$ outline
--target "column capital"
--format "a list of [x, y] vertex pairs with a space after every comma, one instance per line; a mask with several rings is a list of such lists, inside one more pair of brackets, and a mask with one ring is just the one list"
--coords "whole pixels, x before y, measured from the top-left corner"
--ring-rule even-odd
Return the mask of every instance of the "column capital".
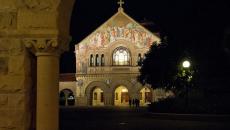
[[54, 37], [50, 38], [24, 38], [23, 37], [22, 42], [25, 46], [27, 48], [33, 53], [37, 56], [45, 55], [49, 55], [58, 56], [65, 51], [67, 51], [69, 46], [70, 38], [57, 38]]

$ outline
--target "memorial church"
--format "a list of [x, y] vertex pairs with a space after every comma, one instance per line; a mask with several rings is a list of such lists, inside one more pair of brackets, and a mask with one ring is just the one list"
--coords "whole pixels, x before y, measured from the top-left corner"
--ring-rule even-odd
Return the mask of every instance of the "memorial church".
[[109, 19], [79, 43], [75, 44], [76, 68], [76, 74], [61, 74], [60, 79], [59, 91], [66, 94], [66, 100], [71, 99], [75, 99], [75, 106], [128, 106], [130, 100], [138, 99], [140, 103], [140, 106], [146, 106], [148, 103], [158, 101], [161, 97], [166, 97], [171, 94], [159, 89], [154, 89], [149, 86], [143, 86], [137, 81], [137, 77], [139, 74], [139, 70], [141, 65], [141, 61], [145, 58], [145, 54], [149, 49], [152, 44], [160, 44], [160, 38], [137, 22], [124, 12], [122, 5], [124, 2], [120, 1], [118, 11]]

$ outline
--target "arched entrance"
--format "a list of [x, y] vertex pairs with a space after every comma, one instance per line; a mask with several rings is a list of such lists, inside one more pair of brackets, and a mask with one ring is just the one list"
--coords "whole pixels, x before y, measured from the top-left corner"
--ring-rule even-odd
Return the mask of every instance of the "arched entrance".
[[59, 98], [59, 104], [62, 106], [73, 106], [75, 103], [75, 98], [72, 90], [68, 89], [62, 89], [64, 90], [60, 91]]
[[140, 104], [141, 106], [145, 106], [150, 103], [152, 102], [152, 94], [151, 90], [147, 87], [145, 87], [141, 89], [140, 92]]
[[104, 93], [102, 89], [98, 87], [97, 87], [93, 90], [92, 94], [91, 98], [92, 96], [92, 106], [104, 106]]
[[129, 96], [128, 89], [124, 86], [120, 85], [122, 86], [119, 86], [115, 89], [114, 94], [114, 105], [117, 106], [129, 106]]
[[[109, 88], [106, 83], [98, 81], [93, 81], [95, 82], [88, 83], [90, 84], [86, 87], [85, 94], [87, 98], [87, 105], [98, 106], [103, 104], [104, 106], [106, 103], [106, 93], [110, 92], [108, 90]], [[95, 98], [95, 103], [94, 101]]]

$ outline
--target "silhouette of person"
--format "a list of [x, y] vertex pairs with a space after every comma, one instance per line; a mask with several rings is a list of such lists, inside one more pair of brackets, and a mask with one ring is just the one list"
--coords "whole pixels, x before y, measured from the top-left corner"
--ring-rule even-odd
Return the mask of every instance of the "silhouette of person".
[[132, 105], [135, 106], [135, 99], [132, 100]]
[[137, 104], [138, 108], [140, 105], [140, 101], [141, 100], [137, 99]]
[[129, 107], [131, 107], [132, 103], [131, 99], [129, 99]]
[[138, 107], [138, 99], [135, 99], [135, 106]]

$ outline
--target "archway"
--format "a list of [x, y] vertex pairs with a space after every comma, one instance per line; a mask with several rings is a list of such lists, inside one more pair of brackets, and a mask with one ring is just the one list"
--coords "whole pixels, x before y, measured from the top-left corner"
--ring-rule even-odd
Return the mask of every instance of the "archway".
[[73, 106], [75, 103], [75, 97], [72, 90], [68, 89], [62, 89], [64, 90], [60, 91], [59, 98], [59, 104], [62, 106]]
[[141, 106], [145, 106], [152, 102], [152, 94], [151, 90], [147, 87], [145, 87], [141, 89], [140, 92], [140, 97], [139, 95], [140, 100], [140, 104]]
[[[6, 109], [7, 113], [23, 113], [23, 120], [13, 125], [14, 129], [35, 129], [34, 125], [36, 120], [36, 130], [58, 130], [59, 124], [58, 81], [59, 79], [59, 56], [63, 51], [68, 50], [69, 36], [69, 29], [71, 14], [74, 3], [75, 0], [11, 0], [7, 2], [1, 2], [0, 10], [1, 10], [0, 22], [1, 38], [1, 50], [3, 49], [4, 59], [6, 56], [6, 66], [14, 69], [10, 69], [10, 77], [7, 73], [0, 76], [7, 79], [4, 83], [4, 85], [13, 87], [15, 86], [21, 90], [14, 93], [15, 97], [20, 99], [23, 94], [25, 100], [20, 101], [24, 109], [17, 107], [11, 110]], [[18, 119], [18, 116], [11, 116], [13, 117], [8, 119], [8, 122], [13, 122]], [[1, 128], [9, 128], [9, 123], [2, 123]], [[36, 94], [33, 94], [31, 86], [36, 90]], [[1, 93], [9, 94], [8, 91], [3, 90]], [[7, 62], [9, 57], [9, 61], [13, 60], [14, 62]], [[16, 69], [14, 65], [16, 62], [17, 63]], [[33, 55], [32, 57], [30, 53], [27, 53], [30, 51]], [[12, 106], [17, 106], [17, 102]], [[5, 31], [9, 33], [1, 33]], [[36, 95], [36, 99], [32, 97]], [[31, 108], [36, 107], [36, 110]], [[37, 63], [30, 63], [35, 61]], [[34, 102], [34, 105], [30, 104]], [[37, 119], [30, 119], [35, 118]]]
[[[100, 104], [100, 105], [104, 104], [105, 105], [106, 96], [105, 94], [109, 92], [109, 90], [108, 92], [109, 88], [106, 84], [106, 83], [98, 81], [96, 81], [89, 83], [89, 84], [86, 88], [85, 92], [87, 99], [87, 103], [88, 105], [97, 106]], [[95, 104], [93, 104], [94, 98], [94, 92], [97, 92], [97, 96], [97, 101], [96, 101], [95, 100]], [[102, 95], [103, 100], [102, 98], [102, 100], [104, 101], [100, 101], [100, 99], [99, 100], [98, 98], [100, 98], [101, 98]], [[102, 93], [100, 92], [103, 92], [103, 96], [102, 94], [101, 96]], [[98, 101], [98, 103], [96, 103], [97, 102]]]
[[101, 88], [97, 87], [93, 90], [92, 94], [91, 98], [92, 96], [92, 106], [104, 106], [104, 92]]
[[129, 94], [128, 89], [124, 86], [121, 85], [117, 87], [114, 92], [114, 105], [117, 106], [128, 106], [129, 104]]

